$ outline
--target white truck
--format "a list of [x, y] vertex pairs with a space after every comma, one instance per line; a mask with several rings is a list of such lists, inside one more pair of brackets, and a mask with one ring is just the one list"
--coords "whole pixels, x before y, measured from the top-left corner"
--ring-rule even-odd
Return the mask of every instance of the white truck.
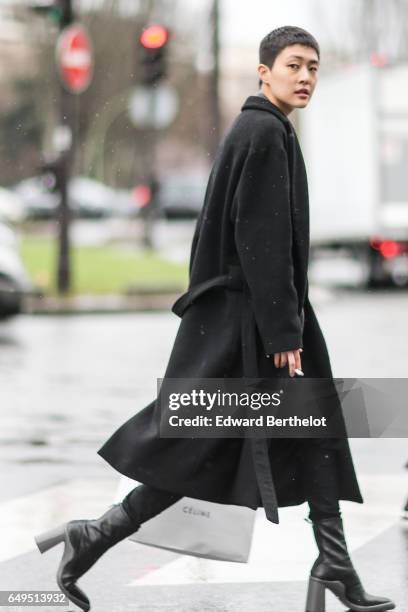
[[321, 75], [309, 107], [299, 113], [299, 133], [307, 168], [310, 198], [311, 226], [311, 256], [322, 249], [334, 249], [346, 252], [362, 264], [367, 284], [371, 286], [391, 281], [399, 285], [408, 285], [408, 65], [380, 66], [364, 63], [333, 70], [332, 74]]

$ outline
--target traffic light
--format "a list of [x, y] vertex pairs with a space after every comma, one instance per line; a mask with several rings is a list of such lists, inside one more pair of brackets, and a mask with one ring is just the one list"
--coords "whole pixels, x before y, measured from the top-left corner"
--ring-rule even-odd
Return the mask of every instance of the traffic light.
[[66, 26], [72, 23], [73, 19], [72, 0], [32, 0], [28, 5], [30, 9], [40, 14], [50, 17], [53, 21], [57, 23], [62, 27]]
[[166, 76], [167, 68], [167, 45], [169, 37], [169, 32], [164, 26], [158, 25], [151, 25], [143, 30], [139, 38], [139, 79], [142, 84], [152, 86]]

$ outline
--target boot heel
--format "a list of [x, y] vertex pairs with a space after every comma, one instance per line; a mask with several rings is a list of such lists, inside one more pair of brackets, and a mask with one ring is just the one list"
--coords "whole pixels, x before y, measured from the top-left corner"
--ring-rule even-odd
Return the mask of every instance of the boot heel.
[[326, 609], [325, 604], [325, 585], [320, 581], [310, 575], [308, 587], [306, 606], [306, 612], [325, 612]]
[[34, 538], [37, 545], [41, 553], [45, 552], [65, 539], [65, 529], [66, 523], [55, 528], [42, 533]]

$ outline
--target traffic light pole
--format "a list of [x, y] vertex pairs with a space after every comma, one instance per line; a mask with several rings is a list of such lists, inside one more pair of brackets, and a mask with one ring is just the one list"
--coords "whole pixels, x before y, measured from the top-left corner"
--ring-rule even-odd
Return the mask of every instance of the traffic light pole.
[[[57, 154], [43, 164], [43, 171], [53, 170], [56, 181], [56, 189], [60, 194], [60, 200], [57, 213], [58, 235], [58, 252], [56, 286], [60, 294], [68, 293], [71, 287], [70, 246], [69, 234], [70, 218], [70, 210], [68, 198], [68, 186], [73, 157], [73, 131], [74, 124], [73, 97], [64, 86], [61, 79], [59, 79], [59, 113], [59, 123], [55, 133], [55, 147]], [[59, 24], [60, 37], [63, 30], [74, 21], [72, 0], [32, 0], [28, 5], [34, 12], [50, 17]]]
[[147, 161], [148, 181], [151, 199], [144, 218], [143, 231], [143, 239], [144, 247], [148, 249], [153, 249], [154, 245], [154, 239], [153, 235], [155, 218], [157, 211], [159, 184], [157, 173], [157, 155], [156, 131], [154, 125], [155, 109], [157, 102], [156, 88], [152, 86], [151, 91], [151, 100], [150, 111], [151, 117], [147, 153]]
[[[59, 91], [59, 116], [61, 128], [65, 130], [68, 135], [67, 142], [65, 149], [61, 154], [60, 203], [58, 213], [58, 232], [59, 236], [58, 245], [57, 280], [57, 285], [58, 293], [65, 294], [69, 292], [71, 287], [70, 235], [70, 228], [71, 214], [69, 205], [68, 190], [68, 185], [72, 167], [73, 155], [73, 95], [69, 93], [60, 80]], [[64, 14], [66, 18], [60, 22], [60, 31], [72, 23], [73, 19], [71, 0], [64, 0], [65, 4], [65, 10]]]
[[157, 125], [156, 108], [158, 101], [157, 84], [166, 76], [167, 68], [166, 58], [167, 52], [167, 44], [169, 36], [169, 31], [161, 25], [156, 24], [148, 27], [143, 30], [139, 38], [139, 67], [138, 80], [146, 87], [150, 100], [149, 108], [151, 116], [147, 122], [148, 128], [148, 142], [145, 155], [146, 172], [150, 190], [150, 202], [143, 217], [143, 243], [146, 248], [153, 248], [153, 235], [154, 223], [157, 212], [158, 198], [160, 187], [157, 170]]
[[213, 68], [210, 75], [209, 90], [210, 129], [209, 136], [209, 146], [212, 159], [214, 159], [219, 145], [221, 130], [221, 119], [219, 97], [219, 55], [220, 51], [219, 32], [219, 10], [220, 12], [219, 0], [212, 0], [210, 17], [211, 39], [211, 45], [213, 61]]
[[[73, 148], [70, 142], [68, 148], [61, 155], [60, 201], [58, 212], [58, 250], [57, 273], [57, 287], [60, 294], [68, 293], [71, 287], [70, 236], [70, 231], [71, 213], [69, 204], [68, 189], [69, 180], [71, 173]], [[60, 125], [66, 127], [71, 139], [73, 134], [72, 125], [72, 97], [61, 84], [60, 89]]]

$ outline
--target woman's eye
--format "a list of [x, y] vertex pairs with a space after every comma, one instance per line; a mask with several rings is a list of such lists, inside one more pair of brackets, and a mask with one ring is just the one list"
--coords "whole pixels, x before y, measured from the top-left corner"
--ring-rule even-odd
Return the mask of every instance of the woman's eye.
[[299, 68], [298, 67], [300, 66], [296, 64], [292, 64], [288, 66], [293, 67]]

